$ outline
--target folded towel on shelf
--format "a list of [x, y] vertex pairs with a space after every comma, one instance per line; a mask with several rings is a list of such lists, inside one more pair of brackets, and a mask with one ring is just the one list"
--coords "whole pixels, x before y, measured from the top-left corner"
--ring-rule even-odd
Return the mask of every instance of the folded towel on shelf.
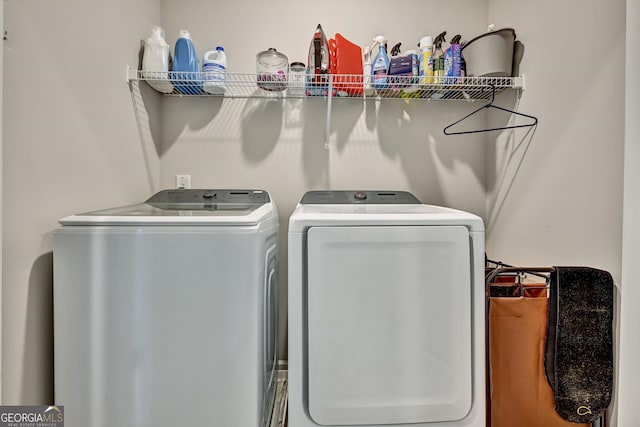
[[575, 423], [590, 423], [600, 419], [611, 402], [613, 383], [613, 280], [609, 272], [587, 267], [556, 267], [550, 278], [548, 329], [545, 356], [545, 369], [547, 378], [551, 387], [554, 391], [554, 406], [556, 411], [562, 418]]

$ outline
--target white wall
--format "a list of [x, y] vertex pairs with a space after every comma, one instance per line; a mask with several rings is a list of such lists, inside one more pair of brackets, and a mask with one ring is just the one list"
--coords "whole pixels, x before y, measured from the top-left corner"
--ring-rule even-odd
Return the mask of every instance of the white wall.
[[[490, 256], [518, 265], [587, 265], [609, 270], [619, 284], [620, 278], [624, 120], [625, 0], [490, 0], [489, 5], [489, 21], [501, 26], [514, 26], [518, 37], [526, 47], [520, 71], [526, 76], [526, 87], [519, 110], [539, 117], [538, 128], [517, 174], [513, 170], [522, 157], [526, 144], [515, 150], [501, 188], [492, 187], [487, 209], [490, 221], [486, 247]], [[501, 141], [488, 144], [490, 157], [500, 158], [514, 146]], [[498, 175], [505, 170], [499, 163], [490, 173]], [[516, 131], [515, 142], [521, 142], [524, 134]], [[512, 185], [507, 195], [507, 185]]]
[[4, 404], [52, 404], [52, 233], [58, 218], [77, 212], [136, 202], [148, 196], [152, 190], [142, 152], [129, 90], [125, 82], [125, 65], [137, 63], [140, 37], [160, 18], [160, 3], [154, 0], [121, 1], [103, 0], [82, 1], [64, 0], [22, 0], [6, 2], [4, 11], [8, 39], [4, 44], [4, 99], [3, 226], [2, 395]]
[[[326, 102], [322, 100], [288, 100], [284, 101], [197, 99], [163, 99], [161, 143], [161, 185], [173, 187], [176, 173], [190, 173], [193, 187], [255, 187], [267, 189], [278, 203], [281, 226], [281, 272], [287, 272], [286, 237], [288, 218], [303, 192], [314, 189], [383, 189], [412, 191], [424, 202], [450, 206], [484, 215], [485, 204], [484, 135], [449, 137], [443, 135], [442, 128], [474, 108], [475, 104], [393, 100], [380, 103], [333, 99], [331, 150], [324, 150]], [[180, 28], [188, 28], [200, 55], [219, 44], [224, 45], [228, 58], [228, 70], [255, 73], [255, 54], [273, 46], [288, 56], [290, 61], [307, 62], [308, 49], [316, 26], [320, 22], [328, 38], [338, 32], [360, 46], [369, 45], [375, 35], [382, 34], [389, 38], [389, 48], [399, 40], [405, 49], [414, 48], [422, 35], [435, 35], [445, 28], [450, 35], [461, 33], [470, 38], [486, 29], [487, 1], [405, 0], [392, 2], [355, 0], [328, 0], [319, 5], [316, 0], [288, 0], [266, 1], [254, 0], [181, 1], [163, 0], [163, 23], [169, 44], [173, 46]], [[284, 333], [286, 316], [286, 274], [281, 274], [281, 328]], [[286, 334], [281, 332], [281, 355], [286, 355]], [[296, 121], [291, 111], [299, 107], [304, 120]], [[397, 19], [388, 17], [397, 12]]]
[[638, 283], [638, 273], [634, 270], [640, 263], [640, 181], [640, 118], [640, 84], [636, 76], [640, 68], [640, 2], [636, 0], [627, 0], [627, 23], [626, 102], [626, 126], [624, 171], [625, 175], [624, 186], [624, 229], [622, 263], [620, 350], [620, 370], [618, 394], [618, 426], [631, 426], [640, 425], [640, 407], [637, 402], [640, 395], [640, 333], [640, 312], [637, 307], [637, 303], [640, 299], [640, 287]]

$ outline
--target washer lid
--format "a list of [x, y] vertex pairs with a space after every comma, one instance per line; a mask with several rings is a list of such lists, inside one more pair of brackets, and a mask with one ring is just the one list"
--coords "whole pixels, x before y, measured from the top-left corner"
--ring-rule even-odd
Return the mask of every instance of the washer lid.
[[119, 225], [160, 224], [188, 224], [197, 225], [223, 223], [227, 225], [236, 224], [240, 225], [255, 224], [264, 219], [273, 215], [273, 208], [268, 192], [261, 190], [229, 190], [207, 189], [172, 189], [159, 192], [143, 203], [90, 212], [63, 218], [59, 221], [63, 225]]

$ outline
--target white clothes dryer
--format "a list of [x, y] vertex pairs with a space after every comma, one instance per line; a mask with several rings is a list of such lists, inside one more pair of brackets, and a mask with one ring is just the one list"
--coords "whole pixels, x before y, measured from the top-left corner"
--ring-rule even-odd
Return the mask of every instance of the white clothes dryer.
[[288, 235], [289, 427], [342, 426], [485, 427], [485, 370], [484, 227], [481, 218], [466, 212], [423, 204], [408, 192], [365, 191], [312, 191], [304, 195], [290, 218]]
[[267, 192], [259, 190], [190, 190], [164, 190], [141, 204], [66, 217], [54, 234], [54, 335], [55, 403], [64, 406], [68, 426], [127, 427], [221, 426], [263, 427], [268, 423], [275, 390], [277, 295], [278, 219], [274, 204]]

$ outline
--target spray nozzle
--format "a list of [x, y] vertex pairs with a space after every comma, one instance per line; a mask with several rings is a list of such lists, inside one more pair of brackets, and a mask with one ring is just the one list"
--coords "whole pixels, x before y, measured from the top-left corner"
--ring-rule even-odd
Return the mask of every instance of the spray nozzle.
[[434, 40], [434, 42], [433, 42], [436, 48], [441, 48], [443, 42], [445, 42], [446, 31], [444, 31], [438, 35]]
[[364, 55], [365, 59], [370, 58], [373, 51], [376, 46], [380, 45], [384, 45], [386, 49], [386, 45], [388, 41], [386, 37], [382, 36], [377, 36], [373, 38], [373, 42], [371, 46], [366, 49], [365, 48]]
[[373, 41], [379, 44], [386, 44], [388, 43], [388, 39], [386, 37], [382, 36], [377, 36], [375, 37], [374, 37]]
[[450, 43], [453, 44], [460, 44], [461, 39], [461, 35], [456, 35], [451, 39]]
[[401, 50], [401, 42], [399, 42], [393, 46], [390, 53], [392, 57], [393, 56], [396, 56], [400, 54]]

